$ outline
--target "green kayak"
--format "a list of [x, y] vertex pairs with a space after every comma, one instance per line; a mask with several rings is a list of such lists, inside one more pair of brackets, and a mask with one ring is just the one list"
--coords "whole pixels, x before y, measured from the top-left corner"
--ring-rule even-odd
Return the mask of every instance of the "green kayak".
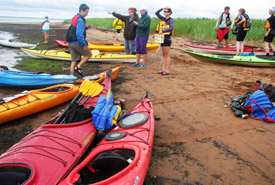
[[247, 66], [256, 67], [275, 67], [275, 56], [267, 56], [263, 55], [253, 56], [235, 56], [221, 55], [203, 54], [189, 51], [185, 51], [185, 52], [198, 60], [203, 62], [220, 64], [233, 65]]

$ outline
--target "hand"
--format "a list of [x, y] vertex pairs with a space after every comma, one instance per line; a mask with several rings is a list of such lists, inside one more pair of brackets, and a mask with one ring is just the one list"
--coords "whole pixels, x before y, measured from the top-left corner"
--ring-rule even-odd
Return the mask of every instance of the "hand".
[[268, 37], [269, 33], [267, 32], [265, 35], [265, 37]]
[[233, 31], [233, 28], [231, 28], [231, 31]]
[[108, 14], [112, 14], [112, 12], [108, 12]]
[[218, 28], [216, 27], [215, 26], [215, 30], [218, 31]]
[[83, 47], [84, 51], [88, 51], [89, 49], [89, 47], [87, 46], [85, 46]]
[[133, 22], [136, 26], [138, 23], [137, 21], [133, 21]]
[[87, 28], [90, 29], [92, 28], [92, 25], [88, 25]]

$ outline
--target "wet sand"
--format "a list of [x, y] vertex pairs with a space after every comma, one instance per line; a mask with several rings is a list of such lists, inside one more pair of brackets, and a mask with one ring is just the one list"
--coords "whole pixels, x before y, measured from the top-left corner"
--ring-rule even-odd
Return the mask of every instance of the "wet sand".
[[[271, 83], [275, 84], [274, 69], [270, 68], [265, 69], [235, 66], [230, 66], [202, 63], [185, 54], [183, 44], [195, 42], [185, 37], [174, 37], [171, 52], [172, 60], [171, 75], [167, 76], [158, 75], [160, 58], [160, 53], [150, 52], [148, 67], [144, 69], [130, 67], [129, 64], [122, 64], [122, 71], [119, 75], [125, 79], [122, 84], [119, 78], [115, 83], [114, 95], [120, 98], [126, 99], [126, 107], [129, 109], [134, 106], [145, 91], [149, 91], [149, 95], [153, 102], [154, 110], [156, 118], [154, 143], [152, 157], [145, 184], [245, 184], [249, 185], [254, 184], [275, 184], [275, 129], [274, 124], [269, 124], [256, 120], [235, 118], [229, 107], [231, 96], [235, 97], [240, 96], [252, 89], [255, 81], [260, 80], [266, 83]], [[66, 104], [53, 109], [0, 126], [1, 138], [1, 148], [2, 152], [33, 129], [37, 128], [40, 124], [57, 114]], [[115, 42], [115, 32], [96, 29], [88, 30], [88, 41], [99, 42]], [[0, 97], [19, 92], [15, 90], [1, 88]], [[105, 69], [115, 66], [111, 64], [98, 64], [98, 68]], [[60, 25], [55, 28], [64, 27], [64, 25]], [[85, 64], [88, 66], [96, 64]]]

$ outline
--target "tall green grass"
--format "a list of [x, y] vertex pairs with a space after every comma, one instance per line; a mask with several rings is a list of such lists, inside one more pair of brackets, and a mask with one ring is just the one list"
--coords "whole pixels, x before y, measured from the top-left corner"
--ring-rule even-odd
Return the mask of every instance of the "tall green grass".
[[[215, 40], [216, 38], [216, 32], [214, 28], [216, 24], [216, 20], [212, 19], [196, 18], [198, 19], [182, 18], [177, 18], [172, 20], [174, 20], [174, 35], [177, 36], [181, 36], [181, 35], [198, 40]], [[247, 41], [251, 41], [251, 40], [255, 41], [262, 40], [266, 31], [265, 30], [263, 26], [264, 24], [264, 20], [252, 20], [252, 27], [248, 34], [246, 38]], [[112, 25], [114, 18], [90, 18], [92, 19], [87, 19], [87, 24], [91, 24], [96, 27], [106, 29], [112, 29]], [[156, 18], [152, 18], [151, 25], [151, 33], [154, 33], [157, 26], [160, 20]], [[235, 35], [229, 34], [229, 39], [231, 40], [235, 39]], [[65, 20], [66, 23], [70, 23], [70, 20]]]

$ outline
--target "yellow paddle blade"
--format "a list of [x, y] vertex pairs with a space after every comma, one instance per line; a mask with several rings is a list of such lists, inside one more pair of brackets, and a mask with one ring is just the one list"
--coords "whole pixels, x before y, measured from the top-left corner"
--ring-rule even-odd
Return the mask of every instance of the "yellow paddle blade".
[[101, 93], [104, 87], [98, 83], [97, 82], [93, 82], [90, 84], [89, 91], [84, 95], [92, 97], [96, 96]]
[[89, 81], [90, 80], [86, 79], [81, 83], [79, 90], [79, 92], [83, 92], [84, 88], [86, 87], [88, 86], [86, 86]]
[[88, 94], [90, 90], [91, 86], [93, 83], [93, 82], [88, 80], [86, 84], [85, 85], [84, 87], [83, 85], [83, 91], [80, 92], [85, 96], [88, 96], [85, 94]]

